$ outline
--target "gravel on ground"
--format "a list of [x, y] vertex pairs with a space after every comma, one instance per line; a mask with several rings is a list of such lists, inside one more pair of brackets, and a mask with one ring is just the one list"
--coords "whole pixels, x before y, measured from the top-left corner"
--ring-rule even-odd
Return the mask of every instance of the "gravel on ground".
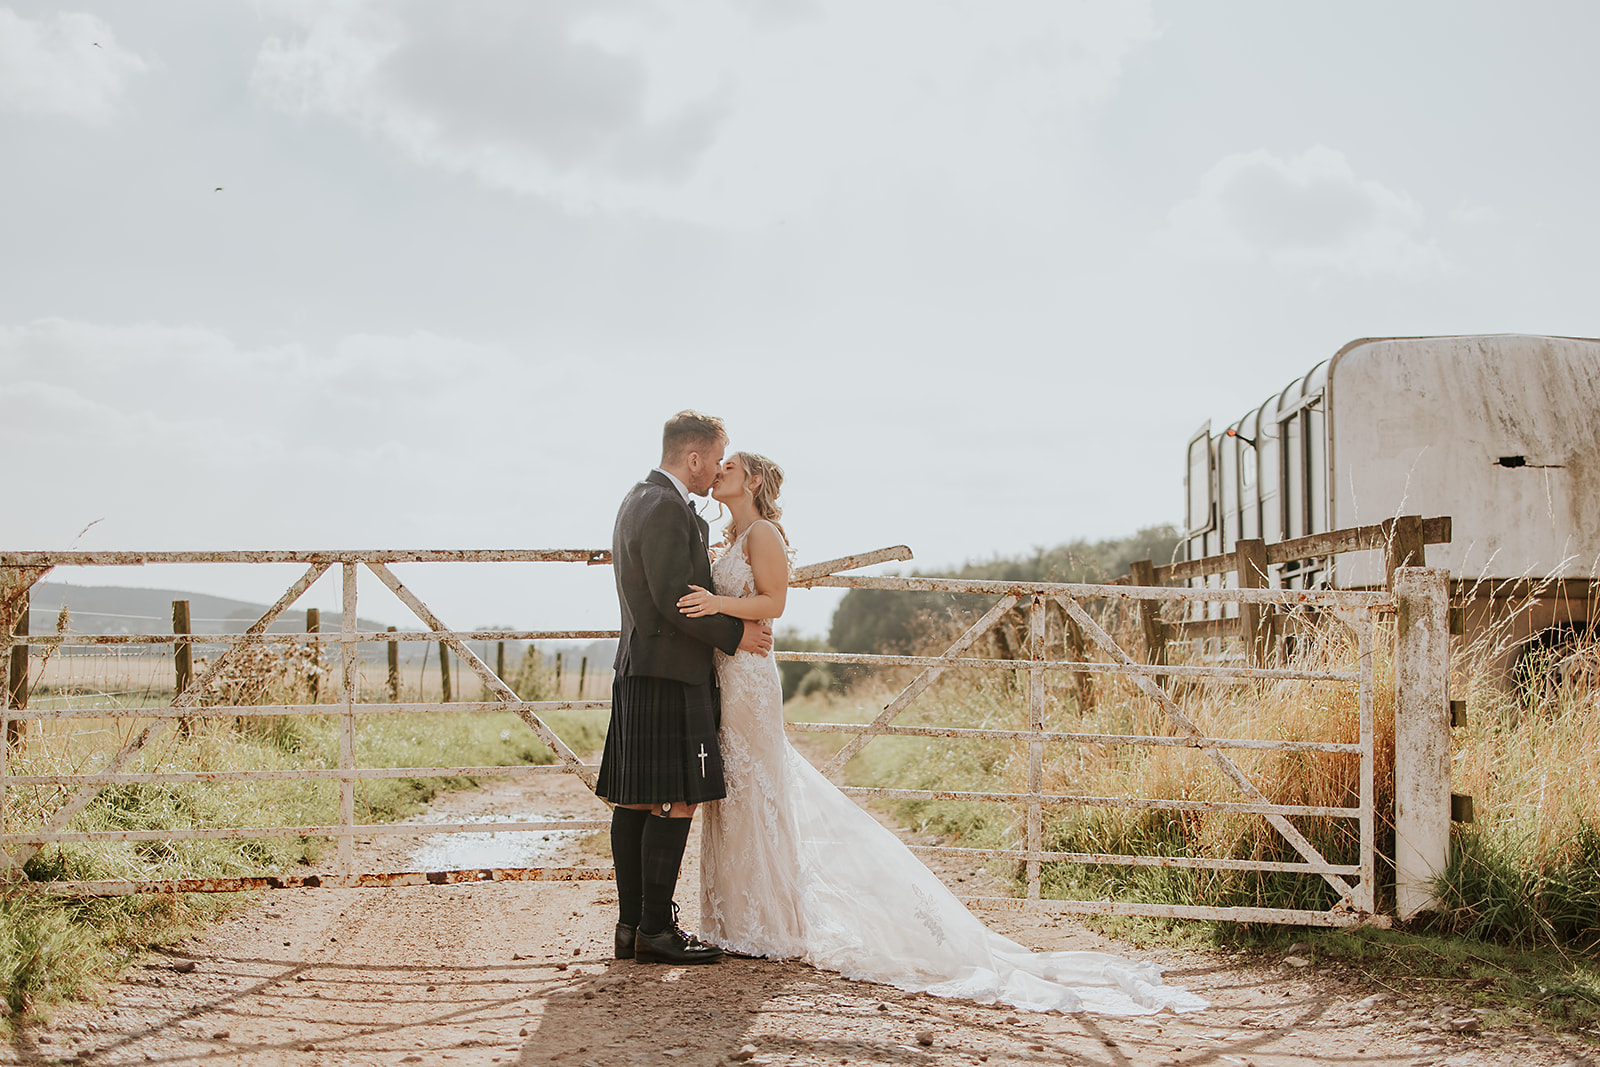
[[[645, 965], [610, 958], [616, 896], [611, 882], [503, 882], [393, 889], [289, 890], [266, 893], [203, 935], [134, 962], [98, 1002], [60, 1007], [48, 1023], [23, 1028], [0, 1054], [0, 1064], [181, 1064], [199, 1061], [249, 1065], [558, 1064], [568, 1067], [663, 1064], [1121, 1065], [1217, 1064], [1281, 1067], [1328, 1063], [1427, 1066], [1588, 1064], [1588, 1047], [1576, 1038], [1536, 1029], [1493, 1029], [1464, 1010], [1407, 1004], [1380, 988], [1304, 966], [1235, 956], [1140, 950], [1110, 941], [1066, 917], [995, 912], [992, 926], [1035, 949], [1100, 949], [1156, 959], [1168, 977], [1212, 1001], [1208, 1012], [1128, 1018], [1033, 1013], [911, 994], [822, 972], [801, 963], [732, 959], [698, 968]], [[446, 797], [433, 810], [463, 817], [532, 810], [573, 818], [603, 818], [604, 808], [570, 775], [538, 775]], [[360, 848], [360, 869], [400, 869], [418, 843], [379, 837]], [[951, 861], [934, 867], [960, 893], [1000, 891], [988, 873]], [[607, 864], [604, 836], [561, 844], [552, 864]], [[678, 897], [692, 930], [698, 873], [692, 846]]]

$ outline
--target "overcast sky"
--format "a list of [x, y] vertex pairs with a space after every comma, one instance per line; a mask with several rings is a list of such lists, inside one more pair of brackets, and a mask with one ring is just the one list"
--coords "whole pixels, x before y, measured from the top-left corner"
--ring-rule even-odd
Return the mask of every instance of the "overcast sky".
[[[787, 469], [785, 522], [802, 562], [904, 542], [931, 568], [1179, 519], [1185, 439], [1203, 420], [1231, 421], [1355, 337], [1470, 332], [1597, 334], [1600, 7], [1587, 3], [1116, 3], [901, 0], [684, 0], [678, 3], [340, 0], [0, 2], [0, 545], [11, 548], [605, 547], [618, 499], [656, 461], [663, 419], [690, 405], [725, 416], [736, 446], [767, 453]], [[460, 568], [418, 573], [414, 585], [454, 625], [614, 626], [609, 570], [547, 566], [491, 574]], [[291, 575], [168, 569], [57, 576], [273, 599]], [[837, 593], [794, 596], [790, 621], [823, 634]], [[376, 583], [361, 614], [408, 621]]]

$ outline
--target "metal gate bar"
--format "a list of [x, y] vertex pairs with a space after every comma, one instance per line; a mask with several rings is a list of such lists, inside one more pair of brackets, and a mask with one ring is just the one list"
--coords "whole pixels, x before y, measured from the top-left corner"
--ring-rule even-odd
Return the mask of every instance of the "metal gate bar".
[[[1025, 866], [1027, 898], [970, 898], [980, 907], [1340, 925], [1374, 918], [1374, 614], [1394, 608], [1391, 594], [1380, 592], [1149, 587], [850, 576], [837, 571], [910, 555], [900, 547], [796, 569], [794, 587], [862, 588], [992, 595], [999, 600], [939, 656], [895, 656], [800, 652], [776, 653], [777, 660], [917, 669], [914, 678], [869, 724], [791, 723], [796, 731], [854, 735], [823, 769], [834, 778], [873, 736], [914, 736], [1006, 742], [1026, 745], [1026, 790], [1019, 793], [845, 787], [845, 793], [862, 798], [978, 801], [1013, 806], [1024, 815], [1023, 848], [918, 847], [926, 854], [1018, 861]], [[28, 891], [93, 895], [235, 889], [433, 884], [481, 881], [611, 877], [608, 868], [529, 868], [434, 872], [356, 872], [351, 869], [356, 836], [602, 829], [605, 821], [356, 824], [352, 796], [356, 781], [379, 778], [574, 773], [592, 786], [596, 767], [582, 763], [540, 718], [548, 710], [607, 709], [609, 701], [523, 701], [469, 648], [467, 641], [616, 638], [615, 630], [452, 631], [388, 569], [394, 562], [611, 562], [604, 550], [431, 550], [356, 552], [0, 553], [0, 594], [6, 579], [30, 584], [56, 565], [273, 562], [306, 564], [308, 571], [245, 634], [41, 635], [25, 639], [44, 647], [214, 644], [227, 650], [169, 706], [124, 716], [151, 720], [95, 773], [9, 775], [0, 750], [0, 820], [7, 786], [68, 786], [78, 793], [34, 832], [13, 833], [0, 821], [0, 867], [14, 872], [44, 843], [234, 837], [328, 836], [341, 843], [337, 873], [21, 884]], [[1135, 661], [1082, 607], [1084, 599], [1106, 603], [1234, 601], [1287, 611], [1301, 609], [1339, 618], [1357, 637], [1359, 669], [1331, 671], [1201, 664], [1152, 664]], [[68, 832], [64, 825], [107, 785], [291, 779], [340, 782], [340, 822], [328, 826], [194, 828], [175, 831]], [[344, 607], [339, 635], [344, 671], [341, 703], [198, 708], [199, 693], [234, 653], [252, 645], [329, 640], [329, 635], [267, 634], [265, 628], [334, 563], [340, 565]], [[1296, 862], [1066, 852], [1043, 849], [1043, 808], [1057, 805], [1256, 814], [1265, 817], [1302, 857]], [[1329, 911], [1040, 900], [1041, 870], [1045, 862], [1292, 873], [1324, 878], [1340, 896]], [[125, 772], [121, 769], [172, 719], [208, 716], [322, 715], [340, 719], [340, 766], [290, 771]], [[1238, 686], [1267, 681], [1356, 683], [1360, 692], [1359, 741], [1352, 743], [1205, 736], [1159, 683], [1164, 677]], [[358, 715], [512, 710], [562, 761], [550, 766], [383, 768], [356, 767], [353, 741]], [[1193, 747], [1204, 751], [1241, 797], [1235, 802], [1046, 793], [1042, 781], [1047, 745]], [[356, 699], [356, 648], [360, 643], [444, 641], [478, 676], [495, 699], [454, 703], [361, 704]], [[1044, 729], [1048, 678], [1061, 672], [1126, 675], [1160, 708], [1177, 735], [1093, 733]], [[1027, 729], [993, 729], [896, 725], [893, 720], [949, 670], [1002, 670], [1027, 672]], [[1353, 754], [1361, 759], [1358, 806], [1271, 804], [1226, 753], [1268, 750]], [[365, 565], [428, 627], [423, 631], [366, 633], [357, 629], [355, 573]], [[1360, 825], [1359, 863], [1330, 863], [1287, 821], [1292, 817], [1356, 819]], [[1045, 655], [1044, 620], [1050, 603], [1057, 604], [1110, 660], [1050, 659]], [[1010, 611], [1021, 605], [1030, 623], [1025, 660], [976, 656], [970, 649]], [[108, 718], [105, 709], [13, 710], [0, 692], [0, 746], [9, 719], [59, 720]]]
[[[138, 709], [122, 716], [102, 708], [14, 709], [0, 686], [0, 845], [0, 878], [19, 891], [84, 895], [274, 888], [438, 884], [491, 880], [610, 878], [611, 868], [515, 868], [457, 871], [356, 873], [353, 868], [356, 836], [599, 830], [610, 824], [601, 820], [358, 824], [355, 820], [354, 783], [367, 779], [573, 773], [593, 789], [597, 767], [583, 763], [543, 721], [541, 711], [608, 709], [609, 701], [524, 701], [464, 643], [470, 640], [544, 640], [617, 638], [616, 630], [460, 631], [450, 630], [386, 565], [395, 562], [572, 562], [610, 564], [606, 550], [425, 550], [417, 551], [207, 552], [0, 552], [0, 621], [9, 622], [12, 604], [55, 566], [118, 566], [169, 563], [302, 563], [309, 569], [243, 634], [194, 634], [44, 635], [28, 642], [48, 648], [107, 646], [219, 645], [226, 650], [164, 708]], [[34, 882], [19, 878], [24, 864], [45, 845], [83, 842], [266, 838], [330, 837], [338, 841], [337, 872], [298, 876], [273, 874], [216, 878]], [[340, 783], [339, 823], [313, 826], [199, 827], [167, 830], [71, 831], [64, 828], [109, 785], [274, 780], [332, 781]], [[123, 772], [124, 768], [174, 720], [307, 715], [338, 717], [339, 767], [290, 770]], [[355, 762], [356, 715], [508, 710], [518, 714], [561, 761], [554, 765], [361, 768]], [[247, 647], [309, 641], [340, 645], [343, 689], [339, 704], [199, 706], [205, 687]], [[477, 674], [494, 700], [444, 703], [361, 704], [357, 697], [359, 643], [441, 641]], [[10, 722], [118, 718], [147, 720], [141, 729], [93, 773], [12, 775], [6, 738]], [[336, 563], [341, 571], [341, 630], [331, 643], [327, 634], [267, 634], [267, 628]], [[364, 633], [358, 630], [357, 572], [363, 564], [428, 628], [424, 631]], [[62, 785], [77, 790], [67, 803], [49, 813], [41, 828], [14, 833], [8, 822], [7, 788]], [[910, 559], [910, 551], [901, 546], [811, 565], [796, 573], [814, 577], [886, 560]], [[4, 627], [5, 650], [14, 644], [10, 625]]]
[[[873, 578], [839, 575], [806, 583], [818, 586], [997, 595], [1003, 599], [941, 657], [852, 656], [809, 653], [793, 657], [818, 662], [926, 667], [902, 697], [934, 670], [958, 667], [1028, 670], [1029, 727], [1027, 731], [968, 730], [944, 727], [894, 727], [891, 722], [910, 701], [897, 697], [871, 724], [794, 723], [793, 730], [855, 734], [842, 752], [852, 757], [874, 736], [1004, 737], [1029, 743], [1028, 792], [1021, 794], [849, 787], [850, 795], [883, 799], [955, 800], [1014, 804], [1024, 811], [1027, 848], [999, 850], [1006, 858], [1024, 861], [1030, 905], [1037, 900], [1041, 863], [1050, 861], [1295, 872], [1321, 876], [1340, 896], [1330, 911], [1067, 901], [1040, 902], [1050, 910], [1336, 925], [1373, 921], [1375, 909], [1375, 827], [1373, 765], [1373, 615], [1394, 606], [1387, 592], [1249, 589], [1202, 589], [913, 578]], [[1112, 602], [1177, 601], [1234, 601], [1287, 609], [1303, 608], [1325, 612], [1343, 622], [1358, 637], [1358, 671], [1323, 671], [1200, 665], [1145, 664], [1134, 661], [1082, 607], [1079, 599], [1101, 599]], [[1156, 810], [1237, 812], [1262, 815], [1303, 858], [1304, 863], [1206, 860], [1188, 857], [1111, 857], [1042, 852], [1036, 827], [1045, 803]], [[1206, 737], [1156, 681], [1163, 676], [1240, 683], [1261, 680], [1357, 682], [1360, 690], [1359, 742], [1351, 744]], [[1040, 794], [1035, 770], [1043, 744], [1056, 743], [1179, 745], [1204, 749], [1246, 801], [1241, 803]], [[1052, 670], [1124, 674], [1160, 707], [1181, 737], [1076, 734], [1044, 731], [1035, 711], [1045, 673]], [[1272, 804], [1225, 753], [1227, 749], [1352, 752], [1361, 757], [1356, 808]], [[1030, 660], [986, 660], [958, 655], [998, 621], [999, 614], [1024, 597], [1030, 597]], [[1057, 603], [1112, 662], [1044, 661], [1040, 651], [1040, 613], [1046, 598]], [[1290, 815], [1357, 819], [1360, 863], [1330, 864], [1291, 822]], [[924, 845], [922, 852], [978, 859], [992, 858], [996, 850]], [[969, 905], [1015, 908], [1014, 898], [970, 898]], [[848, 758], [834, 757], [824, 769], [836, 780]], [[1344, 876], [1359, 876], [1352, 885]]]

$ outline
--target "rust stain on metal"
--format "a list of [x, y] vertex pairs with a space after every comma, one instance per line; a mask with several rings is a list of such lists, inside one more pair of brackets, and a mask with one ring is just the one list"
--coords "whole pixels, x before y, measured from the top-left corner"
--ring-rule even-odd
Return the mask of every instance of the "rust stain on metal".
[[1392, 604], [1393, 598], [1389, 592], [1337, 590], [1186, 588], [1156, 586], [1146, 587], [1060, 583], [1014, 582], [970, 579], [875, 577], [836, 575], [811, 580], [811, 585], [842, 588], [863, 588], [964, 593], [1021, 597], [1036, 596], [1067, 596], [1090, 600], [1132, 601], [1145, 600], [1243, 602], [1283, 605], [1376, 607]]
[[609, 562], [609, 549], [515, 549], [493, 550], [454, 549], [382, 550], [269, 550], [152, 552], [40, 551], [0, 551], [0, 567], [75, 566], [135, 566], [188, 563], [300, 563], [327, 567], [345, 563], [482, 563], [505, 562], [563, 562], [592, 563]]
[[839, 572], [892, 561], [909, 561], [914, 557], [908, 546], [900, 545], [865, 553], [848, 556], [795, 568], [791, 575], [789, 586], [803, 588], [809, 587], [819, 579]]
[[[1363, 747], [1356, 743], [1285, 741], [1261, 739], [1239, 739], [1184, 736], [1087, 734], [1042, 731], [1000, 730], [927, 726], [884, 726], [876, 732], [883, 736], [916, 736], [1057, 742], [1108, 745], [1120, 745], [1325, 752], [1332, 753], [1361, 753]], [[785, 723], [785, 728], [799, 732], [858, 733], [870, 724], [790, 721]]]
[[576, 881], [614, 881], [614, 868], [593, 867], [543, 867], [539, 868], [496, 868], [340, 874], [273, 875], [153, 880], [117, 880], [53, 882], [17, 882], [6, 886], [11, 891], [31, 894], [82, 897], [103, 897], [155, 893], [214, 893], [288, 889], [314, 889], [389, 888], [489, 882]]
[[1306, 911], [1287, 909], [1146, 904], [1108, 901], [1040, 900], [997, 897], [960, 897], [962, 903], [970, 908], [995, 911], [1041, 911], [1065, 914], [1140, 916], [1187, 919], [1206, 921], [1258, 922], [1275, 924], [1332, 927], [1350, 927], [1366, 925], [1387, 926], [1385, 922], [1375, 922], [1373, 917], [1346, 911]]
[[609, 822], [598, 820], [562, 820], [558, 821], [425, 823], [337, 824], [293, 826], [223, 827], [203, 827], [108, 831], [28, 831], [0, 834], [0, 841], [30, 845], [111, 841], [150, 841], [314, 837], [333, 838], [352, 835], [376, 836], [381, 835], [424, 836], [453, 833], [505, 833], [531, 831], [595, 831], [609, 828]]
[[[87, 708], [33, 708], [14, 711], [12, 717], [39, 720], [117, 718], [139, 720], [145, 719], [206, 718], [232, 719], [242, 714], [253, 716], [282, 716], [343, 714], [341, 705], [307, 704], [303, 705], [220, 705], [196, 708], [146, 708], [131, 712], [121, 709]], [[353, 714], [436, 714], [528, 709], [534, 711], [567, 710], [604, 710], [610, 707], [609, 701], [535, 701], [529, 702], [463, 701], [446, 704], [357, 704], [352, 710]]]
[[1066, 660], [1024, 660], [950, 656], [905, 656], [816, 652], [778, 652], [773, 655], [780, 661], [824, 662], [854, 665], [968, 667], [977, 669], [1062, 671], [1129, 675], [1190, 677], [1238, 681], [1261, 680], [1355, 681], [1360, 679], [1359, 673], [1352, 671], [1319, 671], [1264, 668], [1219, 667]]
[[[546, 765], [490, 765], [442, 767], [355, 768], [347, 771], [341, 768], [307, 769], [268, 771], [225, 771], [203, 772], [186, 771], [106, 774], [9, 775], [7, 781], [13, 785], [174, 784], [198, 782], [227, 782], [289, 780], [356, 780], [434, 777], [518, 777], [547, 774], [573, 774], [573, 770], [565, 765], [550, 764]], [[590, 770], [598, 770], [597, 766], [589, 765]]]
[[[848, 795], [903, 800], [964, 801], [1019, 804], [1034, 801], [1049, 805], [1092, 806], [1149, 810], [1220, 812], [1248, 814], [1261, 814], [1280, 817], [1291, 815], [1359, 818], [1362, 809], [1306, 805], [1284, 805], [1265, 802], [1251, 803], [1061, 794], [1009, 793], [967, 791], [924, 790], [843, 786], [839, 789]], [[1325, 866], [1327, 861], [1319, 855], [1307, 858], [1314, 864]]]
[[1322, 873], [1359, 874], [1361, 869], [1357, 865], [1292, 863], [1151, 855], [1074, 853], [1020, 849], [984, 849], [949, 846], [909, 845], [912, 850], [920, 853], [961, 858], [1029, 860], [1135, 866], [1299, 873]]

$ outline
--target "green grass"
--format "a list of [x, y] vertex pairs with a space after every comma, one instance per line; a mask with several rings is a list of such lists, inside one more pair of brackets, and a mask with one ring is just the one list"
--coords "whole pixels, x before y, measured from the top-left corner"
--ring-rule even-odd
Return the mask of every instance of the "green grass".
[[[72, 900], [11, 893], [0, 894], [0, 993], [14, 1018], [92, 989], [139, 952], [182, 938], [239, 905], [244, 894], [193, 894]], [[323, 825], [338, 823], [338, 785], [332, 782], [252, 781], [240, 783], [131, 784], [107, 788], [70, 823], [71, 830], [157, 829], [196, 826]], [[43, 848], [25, 866], [32, 880], [215, 877], [293, 869], [317, 862], [328, 842], [319, 838], [260, 838], [256, 839], [70, 843]], [[357, 720], [357, 763], [365, 767], [548, 764], [555, 757], [513, 712], [370, 716]], [[282, 769], [338, 765], [339, 731], [333, 717], [262, 717], [201, 721], [190, 737], [163, 736], [129, 770]], [[356, 784], [357, 822], [391, 822], [412, 815], [442, 791], [475, 787], [471, 778], [366, 779]], [[11, 761], [13, 774], [48, 766], [86, 768], [99, 764], [110, 737], [39, 736]], [[545, 721], [580, 753], [594, 750], [603, 742], [604, 712], [553, 712]], [[14, 787], [8, 791], [10, 826], [32, 826], [60, 801], [55, 789]]]

